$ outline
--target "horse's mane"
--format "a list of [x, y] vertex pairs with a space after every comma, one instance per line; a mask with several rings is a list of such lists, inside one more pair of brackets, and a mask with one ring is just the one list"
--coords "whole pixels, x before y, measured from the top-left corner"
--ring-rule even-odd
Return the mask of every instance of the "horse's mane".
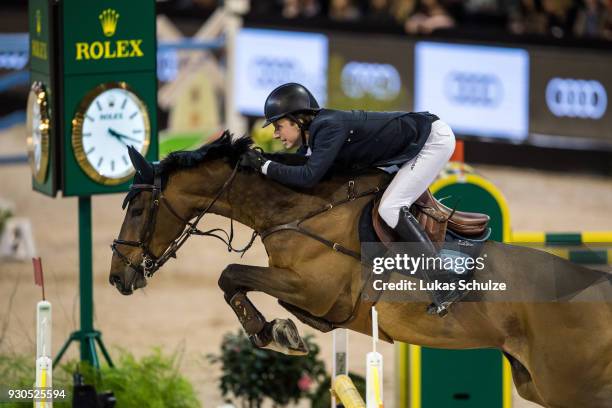
[[[213, 141], [205, 144], [193, 151], [180, 151], [172, 152], [157, 165], [157, 170], [162, 178], [162, 188], [164, 187], [171, 173], [183, 169], [187, 169], [196, 167], [203, 162], [218, 159], [222, 159], [229, 163], [233, 168], [243, 154], [252, 147], [254, 143], [250, 136], [246, 135], [236, 138], [226, 129], [221, 136]], [[309, 158], [300, 154], [284, 153], [263, 153], [266, 158], [280, 163], [293, 166], [300, 165], [304, 165]], [[366, 169], [359, 171], [348, 171], [345, 169], [339, 169], [334, 166], [327, 172], [322, 181], [329, 180], [333, 178], [337, 179], [339, 183], [344, 183], [348, 180], [373, 171], [372, 169]], [[335, 186], [329, 186], [334, 190]]]
[[[226, 129], [221, 136], [215, 140], [205, 144], [195, 150], [189, 151], [178, 151], [172, 152], [158, 164], [158, 170], [162, 176], [166, 176], [171, 173], [178, 170], [192, 168], [205, 161], [223, 158], [233, 167], [240, 158], [240, 156], [253, 146], [254, 142], [250, 136], [246, 135], [236, 138]], [[264, 153], [265, 157], [280, 163], [290, 165], [304, 165], [308, 158], [299, 154], [289, 153]]]
[[[188, 169], [196, 167], [205, 161], [211, 161], [217, 159], [225, 160], [230, 166], [234, 167], [244, 153], [253, 146], [254, 143], [250, 136], [246, 135], [236, 138], [226, 129], [221, 136], [211, 142], [205, 144], [193, 151], [178, 151], [172, 152], [165, 158], [155, 165], [155, 170], [161, 177], [162, 190], [164, 189], [168, 181], [170, 174], [181, 169]], [[265, 157], [274, 161], [288, 165], [304, 165], [307, 161], [307, 157], [298, 154], [290, 153], [264, 153]], [[153, 172], [137, 171], [132, 184], [153, 184]], [[135, 188], [129, 191], [124, 200], [123, 205], [123, 209], [142, 189]], [[328, 180], [333, 172], [331, 170], [325, 178]]]
[[232, 134], [226, 129], [219, 138], [209, 143], [203, 145], [197, 149], [192, 151], [177, 151], [171, 153], [159, 163], [158, 170], [163, 176], [178, 170], [191, 168], [195, 167], [206, 160], [212, 160], [222, 158], [227, 159], [232, 166], [236, 164], [242, 154], [253, 145], [252, 139], [246, 135], [235, 139]]

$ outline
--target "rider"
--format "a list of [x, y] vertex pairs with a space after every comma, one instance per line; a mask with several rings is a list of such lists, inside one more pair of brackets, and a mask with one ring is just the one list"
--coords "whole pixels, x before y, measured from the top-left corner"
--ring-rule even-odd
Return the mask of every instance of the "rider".
[[[428, 255], [433, 256], [437, 253], [429, 238], [409, 209], [414, 202], [429, 186], [453, 153], [455, 145], [455, 137], [450, 127], [435, 115], [428, 112], [370, 112], [358, 110], [343, 111], [320, 108], [312, 93], [303, 85], [296, 83], [288, 83], [275, 88], [266, 99], [264, 109], [266, 121], [264, 127], [272, 124], [274, 128], [274, 138], [280, 139], [286, 149], [298, 147], [297, 153], [308, 157], [305, 165], [291, 166], [268, 160], [257, 150], [249, 150], [242, 159], [242, 166], [250, 167], [283, 184], [298, 187], [313, 187], [333, 165], [353, 171], [371, 167], [385, 168], [389, 171], [394, 166], [399, 169], [383, 195], [378, 210], [381, 217], [406, 242], [418, 242], [430, 250]], [[459, 290], [433, 294], [438, 313], [445, 312], [447, 307], [463, 295]]]

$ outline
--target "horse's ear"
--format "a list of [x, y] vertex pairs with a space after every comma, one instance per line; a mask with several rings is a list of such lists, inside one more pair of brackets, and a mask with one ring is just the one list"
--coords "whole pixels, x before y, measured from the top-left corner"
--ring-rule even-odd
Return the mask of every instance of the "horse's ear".
[[153, 184], [154, 180], [154, 169], [153, 165], [146, 160], [133, 146], [128, 146], [128, 153], [131, 161], [136, 171], [135, 179], [138, 179], [138, 183], [149, 184]]

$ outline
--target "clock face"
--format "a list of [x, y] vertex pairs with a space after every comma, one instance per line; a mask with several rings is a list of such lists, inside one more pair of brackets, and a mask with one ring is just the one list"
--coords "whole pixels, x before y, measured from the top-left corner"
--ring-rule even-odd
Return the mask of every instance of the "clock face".
[[41, 184], [45, 181], [47, 172], [49, 153], [49, 121], [47, 101], [47, 94], [41, 82], [34, 82], [29, 93], [27, 105], [27, 140], [29, 160], [33, 177]]
[[37, 102], [36, 98], [31, 98], [32, 102], [30, 108], [32, 113], [31, 115], [30, 126], [28, 134], [31, 138], [32, 150], [32, 170], [35, 172], [39, 172], [41, 165], [42, 139], [41, 130], [41, 122], [42, 124], [40, 106]]
[[144, 155], [148, 149], [150, 138], [150, 129], [149, 118], [146, 107], [139, 97], [131, 91], [125, 83], [104, 84], [96, 88], [84, 100], [73, 122], [73, 146], [76, 158], [82, 169], [93, 179], [103, 184], [114, 185], [122, 183], [130, 179], [134, 173], [134, 169], [128, 155], [127, 147], [131, 145]]

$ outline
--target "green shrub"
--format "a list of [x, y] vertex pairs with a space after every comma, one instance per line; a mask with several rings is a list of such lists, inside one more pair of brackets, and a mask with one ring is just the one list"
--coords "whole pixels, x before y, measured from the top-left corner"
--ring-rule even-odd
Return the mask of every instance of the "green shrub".
[[242, 399], [244, 405], [251, 407], [260, 407], [265, 398], [271, 399], [275, 405], [286, 405], [290, 403], [295, 403], [302, 398], [312, 398], [315, 386], [325, 380], [326, 374], [325, 365], [321, 360], [317, 359], [320, 349], [313, 341], [311, 336], [305, 336], [304, 340], [310, 350], [309, 355], [304, 357], [289, 356], [271, 351], [255, 348], [244, 334], [240, 331], [236, 334], [226, 334], [222, 342], [220, 355], [206, 355], [207, 360], [214, 364], [221, 364], [222, 372], [220, 379], [220, 389], [224, 397], [231, 394], [235, 397]]
[[[178, 371], [180, 361], [178, 352], [166, 356], [158, 349], [154, 349], [152, 353], [137, 360], [131, 353], [123, 350], [119, 351], [119, 358], [115, 357], [115, 367], [103, 366], [99, 371], [88, 365], [73, 360], [54, 368], [53, 373], [53, 383], [54, 389], [66, 389], [71, 396], [73, 387], [72, 375], [78, 368], [85, 378], [85, 383], [94, 385], [98, 393], [105, 391], [113, 391], [119, 408], [140, 408], [144, 407], [155, 408], [181, 408], [200, 407], [194, 388]], [[10, 386], [25, 388], [31, 388], [34, 383], [35, 375], [34, 356], [12, 355], [0, 355], [0, 377], [3, 383], [10, 378]], [[71, 400], [63, 403], [54, 402], [54, 407], [71, 407]], [[25, 407], [23, 403], [2, 405], [2, 408]]]

